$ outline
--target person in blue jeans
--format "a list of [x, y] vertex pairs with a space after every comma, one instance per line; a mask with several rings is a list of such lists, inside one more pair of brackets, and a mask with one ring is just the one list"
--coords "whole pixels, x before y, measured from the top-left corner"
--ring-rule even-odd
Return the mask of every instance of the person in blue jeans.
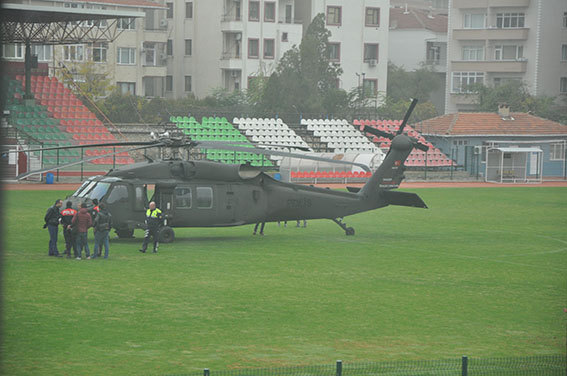
[[112, 226], [112, 217], [110, 213], [106, 210], [106, 206], [103, 202], [98, 206], [99, 210], [94, 220], [93, 225], [95, 240], [95, 244], [92, 259], [97, 258], [98, 254], [100, 254], [102, 250], [103, 244], [105, 248], [105, 253], [104, 258], [107, 259], [109, 254], [109, 233]]
[[43, 227], [48, 229], [50, 238], [49, 242], [48, 255], [53, 256], [60, 257], [57, 247], [58, 233], [58, 226], [61, 218], [60, 209], [62, 205], [62, 199], [57, 199], [53, 206], [49, 207], [44, 218], [45, 223]]
[[74, 216], [72, 222], [72, 226], [76, 226], [78, 231], [77, 240], [77, 254], [78, 252], [77, 260], [81, 260], [82, 249], [85, 248], [85, 253], [88, 259], [90, 259], [90, 250], [89, 250], [87, 237], [88, 233], [88, 228], [92, 226], [92, 218], [89, 212], [88, 212], [86, 203], [83, 202], [78, 213]]

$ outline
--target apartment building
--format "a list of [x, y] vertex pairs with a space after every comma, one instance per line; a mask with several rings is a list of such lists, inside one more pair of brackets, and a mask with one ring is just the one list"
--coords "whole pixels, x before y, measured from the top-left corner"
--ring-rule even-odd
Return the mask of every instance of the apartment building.
[[306, 0], [296, 3], [298, 17], [303, 20], [305, 30], [312, 19], [319, 13], [324, 13], [326, 18], [326, 26], [331, 32], [330, 42], [332, 46], [331, 60], [340, 63], [343, 73], [337, 86], [348, 91], [361, 85], [365, 88], [365, 93], [385, 94], [387, 85], [388, 41], [389, 9], [389, 0]]
[[[116, 85], [119, 90], [142, 96], [163, 96], [165, 92], [166, 58], [167, 26], [160, 21], [165, 18], [166, 10], [164, 6], [150, 0], [99, 0], [95, 2], [79, 0], [70, 1], [54, 0], [21, 0], [10, 2], [45, 7], [62, 7], [76, 9], [90, 9], [121, 10], [145, 12], [146, 18], [119, 19], [115, 25], [113, 21], [101, 21], [94, 25], [102, 28], [115, 27], [120, 36], [113, 41], [102, 41], [94, 43], [84, 43], [60, 45], [32, 45], [32, 54], [37, 55], [39, 63], [48, 63], [51, 75], [60, 75], [59, 68], [64, 64], [74, 75], [75, 80], [82, 80], [80, 65], [92, 61], [95, 72], [108, 74], [111, 79], [111, 84]], [[25, 47], [21, 44], [5, 44], [1, 50], [1, 59], [9, 61], [24, 61]], [[86, 29], [93, 27], [93, 22], [84, 22], [79, 26]]]
[[567, 93], [567, 2], [563, 0], [451, 0], [449, 4], [448, 67], [445, 101], [445, 112], [467, 111], [473, 108], [476, 99], [470, 88], [471, 84], [480, 83], [491, 86], [496, 86], [511, 80], [524, 81], [532, 95], [542, 95], [555, 96]]
[[273, 72], [278, 61], [289, 48], [300, 43], [302, 35], [302, 26], [295, 18], [295, 0], [260, 1], [244, 0], [194, 1], [173, 1], [164, 3], [168, 8], [166, 18], [168, 25], [168, 52], [166, 90], [167, 96], [179, 98], [191, 93], [199, 97], [207, 96], [216, 88], [231, 90], [246, 89], [251, 78], [261, 75], [268, 76]]

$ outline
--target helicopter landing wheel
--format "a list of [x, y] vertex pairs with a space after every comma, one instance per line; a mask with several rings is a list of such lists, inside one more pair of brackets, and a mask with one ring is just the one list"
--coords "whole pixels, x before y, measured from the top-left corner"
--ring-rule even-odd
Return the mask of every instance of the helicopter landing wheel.
[[160, 231], [159, 237], [159, 241], [162, 243], [170, 243], [174, 241], [175, 236], [174, 231], [171, 227], [165, 226]]
[[123, 229], [116, 229], [115, 231], [119, 238], [132, 238], [133, 236], [134, 230], [132, 229], [127, 228]]
[[332, 221], [333, 221], [342, 228], [347, 236], [351, 236], [355, 234], [355, 232], [354, 228], [350, 227], [347, 227], [345, 223], [342, 220], [342, 218], [337, 219], [333, 218]]
[[355, 235], [355, 231], [354, 228], [350, 227], [349, 227], [347, 228], [346, 228], [345, 232], [347, 236], [350, 236]]

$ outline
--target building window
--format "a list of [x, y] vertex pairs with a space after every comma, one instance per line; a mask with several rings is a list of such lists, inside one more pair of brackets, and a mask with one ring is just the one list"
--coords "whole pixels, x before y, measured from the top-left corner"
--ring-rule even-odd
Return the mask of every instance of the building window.
[[265, 2], [264, 5], [264, 21], [267, 22], [275, 22], [275, 3], [273, 2]]
[[363, 61], [366, 62], [377, 62], [378, 60], [379, 46], [378, 44], [371, 44], [368, 43], [364, 44], [364, 57]]
[[174, 4], [173, 2], [170, 2], [166, 3], [167, 8], [166, 13], [166, 18], [171, 19], [173, 18], [173, 8]]
[[257, 39], [248, 39], [248, 57], [251, 58], [259, 58], [259, 40]]
[[152, 42], [144, 42], [143, 45], [145, 57], [144, 64], [144, 66], [155, 66], [157, 65], [156, 56], [156, 44]]
[[185, 17], [187, 19], [192, 19], [193, 17], [193, 2], [186, 2], [185, 5], [186, 14]]
[[565, 44], [562, 45], [561, 60], [563, 61], [567, 61], [567, 45]]
[[563, 28], [567, 28], [567, 12], [564, 12], [563, 17]]
[[365, 17], [365, 26], [374, 27], [379, 27], [380, 25], [380, 8], [366, 8]]
[[165, 89], [168, 93], [169, 92], [173, 91], [173, 78], [171, 75], [167, 75], [166, 77], [165, 84]]
[[107, 57], [108, 43], [102, 42], [98, 42], [93, 44], [92, 49], [92, 60], [95, 62], [105, 62], [107, 61]]
[[7, 44], [1, 44], [2, 52], [2, 56], [3, 58], [12, 59], [20, 59], [24, 57], [24, 48], [23, 44], [17, 43], [9, 43]]
[[363, 79], [363, 89], [364, 95], [375, 97], [377, 93], [377, 86], [378, 80], [376, 79]]
[[135, 56], [136, 58], [136, 49], [134, 48], [130, 48], [118, 47], [117, 50], [117, 63], [120, 64], [131, 65], [135, 65], [136, 63]]
[[282, 42], [288, 42], [288, 32], [282, 32], [282, 39], [281, 37]]
[[523, 46], [509, 45], [498, 45], [494, 47], [495, 51], [495, 55], [494, 56], [495, 60], [517, 60], [523, 58]]
[[561, 77], [560, 80], [560, 93], [562, 94], [566, 94], [567, 92], [567, 77]]
[[523, 80], [519, 77], [496, 77], [493, 79], [494, 87], [498, 87], [502, 85], [505, 85], [512, 82], [516, 82], [521, 83], [522, 81]]
[[275, 55], [274, 46], [275, 48], [275, 40], [273, 39], [264, 39], [264, 43], [263, 56], [266, 59], [273, 59]]
[[335, 25], [339, 26], [341, 25], [342, 17], [342, 8], [337, 6], [328, 6], [327, 9], [327, 25]]
[[65, 45], [64, 48], [64, 60], [67, 61], [84, 61], [84, 46], [82, 45]]
[[185, 42], [185, 55], [188, 56], [192, 56], [192, 40], [190, 39], [186, 39]]
[[53, 46], [51, 45], [32, 45], [31, 48], [32, 55], [37, 55], [38, 59], [38, 61], [51, 61], [52, 57]]
[[249, 4], [249, 21], [259, 21], [260, 5], [259, 1], [250, 1]]
[[117, 86], [121, 94], [128, 94], [135, 95], [135, 85], [137, 85], [133, 82], [117, 82]]
[[192, 90], [192, 76], [184, 76], [184, 86], [185, 92], [191, 92]]
[[462, 60], [467, 61], [480, 61], [484, 60], [484, 47], [482, 46], [463, 46], [462, 49]]
[[336, 43], [330, 42], [328, 44], [329, 60], [333, 62], [339, 62], [340, 60], [340, 43]]
[[436, 45], [432, 42], [427, 42], [427, 62], [431, 64], [440, 64], [441, 58], [441, 46], [437, 45]]
[[466, 13], [464, 16], [464, 23], [463, 28], [468, 29], [481, 29], [485, 28], [485, 14], [480, 14]]
[[497, 13], [496, 20], [496, 24], [497, 28], [523, 28], [525, 20], [525, 13]]
[[134, 30], [135, 28], [135, 18], [119, 18], [117, 22], [117, 28], [121, 30]]
[[170, 39], [168, 39], [166, 45], [166, 52], [167, 56], [172, 56], [173, 54], [173, 41]]
[[553, 143], [551, 144], [550, 145], [550, 160], [557, 161], [561, 161], [565, 160], [565, 143]]
[[471, 87], [471, 85], [478, 84], [483, 84], [484, 76], [484, 72], [453, 72], [452, 77], [452, 93], [470, 93], [474, 92]]

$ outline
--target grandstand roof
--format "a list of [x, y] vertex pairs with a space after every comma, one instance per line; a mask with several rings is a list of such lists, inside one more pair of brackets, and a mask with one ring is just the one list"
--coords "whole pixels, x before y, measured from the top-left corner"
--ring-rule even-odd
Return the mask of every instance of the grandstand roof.
[[390, 29], [425, 29], [439, 33], [447, 33], [448, 27], [448, 16], [445, 14], [441, 14], [433, 13], [427, 10], [414, 8], [402, 8], [390, 8]]
[[495, 136], [534, 136], [567, 135], [567, 126], [563, 125], [559, 123], [526, 113], [510, 113], [510, 117], [503, 117], [497, 113], [473, 113], [459, 112], [440, 116], [415, 124], [414, 127], [424, 135], [461, 136], [482, 136], [486, 135]]
[[[121, 33], [114, 27], [118, 18], [133, 18], [146, 17], [144, 12], [120, 9], [120, 7], [137, 5], [139, 7], [162, 7], [148, 0], [101, 0], [104, 5], [116, 5], [119, 9], [72, 8], [49, 5], [35, 5], [16, 3], [2, 3], [2, 12], [0, 12], [0, 42], [7, 43], [24, 43], [29, 42], [33, 43], [50, 44], [80, 43], [86, 40], [93, 41], [104, 39], [113, 40]], [[108, 24], [105, 28], [91, 27], [82, 27], [80, 21], [103, 20], [114, 20], [113, 24]]]

